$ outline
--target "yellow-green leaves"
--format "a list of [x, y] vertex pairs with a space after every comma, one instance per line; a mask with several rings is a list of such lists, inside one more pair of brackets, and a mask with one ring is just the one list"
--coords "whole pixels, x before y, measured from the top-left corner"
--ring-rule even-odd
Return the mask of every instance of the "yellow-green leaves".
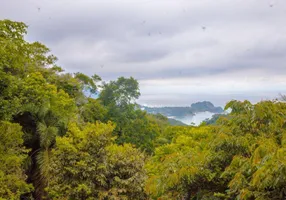
[[25, 182], [27, 177], [24, 173], [24, 169], [22, 167], [24, 160], [27, 156], [27, 152], [23, 146], [23, 142], [22, 137], [23, 134], [19, 125], [3, 121], [0, 121], [0, 186], [1, 184], [0, 191], [0, 198], [4, 199], [8, 199], [15, 200], [20, 199], [20, 195], [27, 192], [31, 191], [32, 186]]
[[285, 126], [286, 107], [284, 103], [267, 101], [258, 103], [254, 105], [247, 101], [244, 102], [232, 101], [225, 107], [233, 109], [231, 114], [218, 122], [217, 126], [211, 128], [206, 126], [202, 126], [197, 128], [185, 127], [171, 127], [165, 130], [166, 137], [172, 138], [172, 142], [157, 148], [154, 155], [149, 161], [146, 167], [149, 177], [145, 187], [146, 191], [155, 199], [159, 198], [164, 199], [194, 198], [201, 199], [281, 199], [285, 197], [286, 173]]
[[243, 153], [238, 156], [233, 157], [231, 164], [227, 167], [222, 175], [222, 177], [229, 181], [228, 185], [229, 187], [228, 194], [234, 198], [235, 197], [242, 199], [282, 199], [283, 195], [285, 195], [286, 175], [286, 161], [285, 163], [286, 153], [284, 149], [285, 120], [286, 108], [285, 103], [266, 101], [252, 105], [248, 103], [241, 103], [236, 102], [232, 107], [235, 106], [228, 123], [225, 123], [223, 127], [227, 125], [230, 134], [235, 134], [228, 136], [227, 144], [232, 141], [247, 140], [244, 142], [240, 143], [248, 149], [247, 152]]
[[173, 143], [165, 145], [156, 149], [155, 155], [148, 163], [146, 167], [150, 177], [146, 183], [146, 191], [153, 197], [160, 198], [168, 196], [170, 198], [183, 198], [187, 192], [188, 194], [188, 188], [191, 185], [201, 181], [202, 185], [204, 181], [211, 180], [213, 177], [211, 173], [207, 168], [207, 162], [209, 154], [208, 145], [213, 137], [210, 127], [202, 127], [198, 128], [183, 128], [184, 132], [173, 139]]
[[114, 125], [110, 123], [106, 124], [100, 123], [90, 124], [80, 127], [74, 123], [70, 124], [66, 137], [57, 137], [57, 147], [53, 152], [51, 168], [51, 173], [54, 177], [50, 183], [47, 189], [50, 197], [54, 199], [63, 199], [61, 198], [73, 199], [145, 199], [144, 189], [144, 181], [146, 177], [144, 169], [144, 155], [138, 150], [129, 145], [118, 146], [113, 143], [114, 139], [112, 136]]

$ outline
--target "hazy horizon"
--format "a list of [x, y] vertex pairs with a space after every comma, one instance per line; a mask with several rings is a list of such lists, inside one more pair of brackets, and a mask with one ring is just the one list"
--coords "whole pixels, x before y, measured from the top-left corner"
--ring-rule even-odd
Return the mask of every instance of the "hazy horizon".
[[169, 97], [172, 95], [168, 95], [168, 98], [164, 98], [152, 97], [149, 98], [145, 96], [140, 97], [138, 101], [136, 102], [142, 105], [151, 106], [155, 107], [170, 106], [178, 107], [179, 106], [189, 106], [193, 103], [204, 101], [209, 101], [215, 105], [213, 106], [219, 106], [223, 108], [226, 104], [228, 102], [232, 100], [237, 100], [242, 101], [247, 100], [251, 102], [252, 103], [256, 103], [260, 101], [269, 100], [279, 99], [280, 98], [280, 94], [278, 93], [274, 93], [270, 95], [261, 96], [259, 95], [257, 96], [249, 94], [249, 97], [244, 94], [239, 95], [239, 94], [234, 95], [230, 94], [227, 94], [223, 96], [221, 95], [199, 95], [191, 97], [189, 96], [185, 99], [183, 94], [181, 98], [177, 95], [174, 97], [175, 99]]

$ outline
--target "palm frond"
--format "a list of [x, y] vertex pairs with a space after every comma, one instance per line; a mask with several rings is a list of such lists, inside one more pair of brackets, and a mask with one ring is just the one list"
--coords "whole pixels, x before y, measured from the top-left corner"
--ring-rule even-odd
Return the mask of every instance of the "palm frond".
[[58, 128], [53, 126], [48, 126], [44, 123], [40, 122], [37, 125], [37, 131], [39, 135], [41, 149], [42, 148], [46, 149], [49, 148], [54, 141], [56, 136], [58, 132]]

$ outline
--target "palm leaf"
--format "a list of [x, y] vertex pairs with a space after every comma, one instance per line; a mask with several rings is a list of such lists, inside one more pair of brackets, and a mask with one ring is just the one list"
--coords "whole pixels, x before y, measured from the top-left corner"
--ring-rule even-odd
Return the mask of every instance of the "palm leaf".
[[48, 126], [44, 123], [40, 122], [37, 125], [37, 131], [39, 135], [40, 143], [40, 145], [41, 147], [46, 149], [50, 147], [54, 141], [56, 136], [58, 132], [58, 128], [53, 126]]

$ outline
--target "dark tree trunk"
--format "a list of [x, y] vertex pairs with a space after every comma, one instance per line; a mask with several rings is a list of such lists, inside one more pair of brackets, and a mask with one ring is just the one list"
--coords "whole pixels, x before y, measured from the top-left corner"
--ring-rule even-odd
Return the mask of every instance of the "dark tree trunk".
[[20, 115], [15, 116], [13, 122], [18, 123], [22, 126], [22, 130], [24, 133], [24, 145], [26, 148], [31, 150], [28, 155], [29, 156], [31, 161], [29, 166], [26, 170], [27, 180], [26, 182], [33, 185], [35, 190], [30, 194], [23, 195], [22, 199], [30, 199], [31, 194], [35, 200], [41, 200], [43, 199], [44, 191], [43, 185], [39, 179], [38, 173], [38, 169], [36, 157], [38, 152], [39, 152], [40, 148], [39, 144], [40, 144], [38, 135], [37, 134], [37, 126], [35, 121], [33, 117], [30, 113], [27, 112]]

